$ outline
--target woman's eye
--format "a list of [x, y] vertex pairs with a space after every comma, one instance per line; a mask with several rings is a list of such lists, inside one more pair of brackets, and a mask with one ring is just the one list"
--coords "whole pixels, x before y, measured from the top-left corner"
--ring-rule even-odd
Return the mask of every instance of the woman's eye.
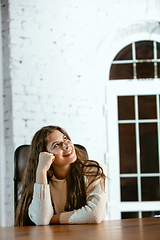
[[58, 147], [60, 145], [58, 143], [54, 145], [54, 148]]
[[64, 135], [64, 141], [68, 140], [67, 139], [66, 135], [65, 137]]

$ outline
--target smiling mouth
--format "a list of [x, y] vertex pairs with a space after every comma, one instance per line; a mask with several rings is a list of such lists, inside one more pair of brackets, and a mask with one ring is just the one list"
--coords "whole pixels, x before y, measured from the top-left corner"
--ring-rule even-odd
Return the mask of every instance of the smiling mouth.
[[71, 150], [66, 154], [62, 156], [64, 157], [69, 156], [72, 152], [72, 150]]

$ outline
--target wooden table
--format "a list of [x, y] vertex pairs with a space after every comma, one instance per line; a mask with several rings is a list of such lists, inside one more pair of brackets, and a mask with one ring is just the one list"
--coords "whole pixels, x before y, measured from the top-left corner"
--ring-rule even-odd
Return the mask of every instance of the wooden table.
[[81, 225], [63, 225], [41, 226], [17, 227], [10, 227], [0, 228], [0, 239], [12, 240], [16, 239], [23, 240], [84, 240], [114, 240], [160, 240], [160, 218], [144, 218], [140, 219], [127, 219], [111, 221], [106, 221], [96, 225], [95, 224]]

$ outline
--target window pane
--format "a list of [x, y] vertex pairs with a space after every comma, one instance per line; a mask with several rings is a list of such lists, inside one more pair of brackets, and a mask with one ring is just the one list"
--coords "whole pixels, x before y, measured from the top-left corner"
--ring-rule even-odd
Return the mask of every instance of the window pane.
[[134, 123], [132, 124], [119, 124], [119, 138], [120, 156], [120, 173], [137, 173], [136, 160], [136, 142], [135, 129], [135, 125]]
[[121, 178], [121, 201], [138, 201], [138, 197], [137, 184], [137, 178]]
[[153, 42], [151, 41], [142, 41], [134, 43], [137, 45], [135, 45], [136, 47], [136, 59], [153, 59]]
[[141, 173], [157, 173], [159, 172], [158, 155], [158, 144], [157, 127], [157, 123], [140, 123], [139, 125], [140, 143], [140, 153], [141, 169]]
[[142, 212], [142, 217], [144, 218], [149, 217], [153, 217], [159, 215], [160, 215], [160, 211], [153, 211], [151, 212]]
[[121, 219], [125, 219], [134, 218], [138, 218], [138, 212], [121, 212]]
[[157, 62], [157, 73], [159, 79], [160, 77], [160, 62]]
[[110, 72], [110, 80], [116, 79], [114, 80], [123, 79], [133, 79], [133, 65], [131, 64], [112, 64]]
[[154, 78], [154, 63], [150, 62], [151, 63], [145, 62], [141, 63], [138, 63], [136, 64], [137, 78]]
[[131, 44], [127, 46], [120, 51], [117, 55], [114, 60], [131, 60], [132, 58], [132, 45]]
[[157, 58], [160, 59], [160, 43], [157, 42]]
[[139, 115], [139, 119], [157, 119], [156, 104], [156, 96], [154, 95], [149, 95], [147, 96], [138, 96], [138, 107]]
[[160, 181], [159, 177], [142, 177], [141, 180], [142, 196], [142, 201], [159, 201], [160, 199], [160, 190], [159, 181]]
[[119, 96], [118, 99], [118, 119], [121, 120], [128, 120], [135, 119], [135, 111], [134, 100], [134, 96]]

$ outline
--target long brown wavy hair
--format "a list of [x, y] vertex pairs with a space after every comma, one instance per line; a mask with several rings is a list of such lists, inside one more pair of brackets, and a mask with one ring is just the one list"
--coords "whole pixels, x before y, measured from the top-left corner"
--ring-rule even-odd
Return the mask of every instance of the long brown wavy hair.
[[[38, 164], [39, 156], [40, 152], [48, 151], [46, 149], [48, 137], [53, 131], [57, 130], [63, 133], [70, 141], [70, 138], [66, 132], [61, 128], [57, 126], [47, 126], [40, 129], [34, 136], [31, 143], [28, 160], [27, 161], [27, 165], [23, 175], [22, 182], [22, 190], [21, 197], [18, 204], [15, 215], [15, 226], [22, 226], [35, 225], [29, 218], [28, 213], [28, 209], [31, 202], [32, 201], [34, 184], [36, 181], [36, 171]], [[65, 207], [65, 211], [71, 211], [75, 209], [79, 209], [86, 204], [86, 189], [84, 179], [84, 175], [94, 176], [93, 180], [99, 178], [104, 178], [104, 186], [105, 184], [105, 176], [102, 169], [98, 163], [98, 162], [88, 159], [88, 155], [86, 150], [82, 148], [77, 145], [75, 149], [77, 157], [76, 161], [70, 165], [70, 169], [68, 173], [66, 178], [67, 184], [67, 199]], [[47, 173], [48, 183], [54, 174], [54, 171], [52, 165]], [[92, 167], [92, 172], [89, 171], [89, 167]]]

